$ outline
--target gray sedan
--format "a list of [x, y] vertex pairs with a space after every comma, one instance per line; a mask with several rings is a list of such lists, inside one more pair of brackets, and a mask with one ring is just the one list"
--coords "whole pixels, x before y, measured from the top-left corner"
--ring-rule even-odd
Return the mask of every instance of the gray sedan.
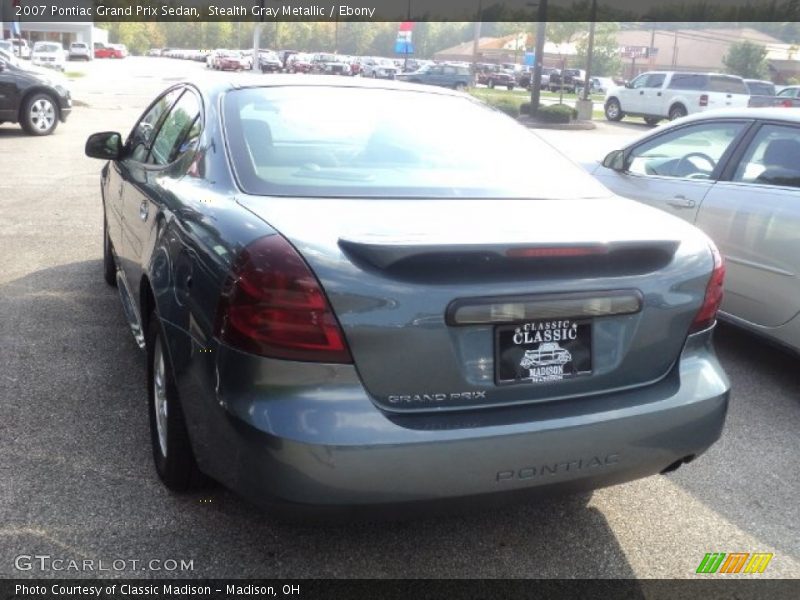
[[119, 133], [103, 132], [88, 139], [86, 154], [108, 160], [102, 171], [104, 278], [117, 287], [130, 328], [146, 355], [152, 447], [157, 473], [170, 489], [186, 490], [208, 475], [258, 503], [303, 506], [379, 505], [560, 489], [591, 489], [674, 469], [698, 456], [720, 437], [730, 388], [710, 345], [725, 272], [711, 240], [691, 225], [613, 194], [512, 119], [462, 94], [438, 88], [372, 80], [277, 75], [252, 86], [223, 81], [177, 84], [153, 100], [124, 143]]
[[693, 115], [651, 131], [624, 149], [610, 153], [602, 163], [592, 169], [594, 176], [616, 193], [659, 208], [698, 226], [714, 240], [726, 261], [727, 273], [721, 314], [725, 319], [795, 350], [800, 350], [800, 110], [787, 108], [724, 110]]

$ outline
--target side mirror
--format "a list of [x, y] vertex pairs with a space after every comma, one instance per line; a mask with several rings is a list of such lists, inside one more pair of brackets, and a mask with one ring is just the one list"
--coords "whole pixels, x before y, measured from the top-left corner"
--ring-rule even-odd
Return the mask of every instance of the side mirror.
[[102, 132], [93, 134], [87, 139], [85, 146], [85, 154], [90, 157], [106, 160], [118, 160], [122, 154], [122, 139], [120, 134], [116, 132]]
[[4, 72], [6, 68], [6, 65], [4, 61], [0, 60], [0, 72]]
[[620, 150], [614, 150], [607, 155], [602, 161], [602, 165], [606, 168], [619, 172], [623, 172], [625, 170], [624, 157], [624, 151]]
[[624, 87], [628, 89], [632, 89], [633, 87], [631, 83], [631, 82], [626, 80], [624, 83]]

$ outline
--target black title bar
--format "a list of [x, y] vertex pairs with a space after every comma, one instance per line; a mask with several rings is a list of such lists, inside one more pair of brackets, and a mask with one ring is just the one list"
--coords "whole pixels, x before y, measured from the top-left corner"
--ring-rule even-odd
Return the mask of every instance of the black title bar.
[[[303, 21], [433, 21], [536, 22], [539, 2], [547, 2], [547, 21], [592, 21], [593, 0], [346, 0], [206, 0], [141, 0], [136, 2], [113, 0], [1, 0], [2, 8], [1, 20], [7, 22], [15, 20], [44, 22], [61, 21], [241, 21], [268, 22]], [[795, 0], [597, 0], [596, 21], [715, 22], [737, 22], [800, 21], [800, 3]]]

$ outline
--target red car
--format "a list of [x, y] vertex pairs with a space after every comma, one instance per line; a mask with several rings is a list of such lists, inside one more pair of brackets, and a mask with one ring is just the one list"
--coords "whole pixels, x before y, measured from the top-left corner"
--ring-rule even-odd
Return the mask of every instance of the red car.
[[94, 44], [94, 58], [98, 59], [107, 58], [113, 58], [114, 49], [110, 46], [98, 42]]
[[217, 59], [217, 68], [220, 70], [243, 70], [249, 68], [249, 65], [243, 56], [239, 52], [229, 51], [220, 54]]

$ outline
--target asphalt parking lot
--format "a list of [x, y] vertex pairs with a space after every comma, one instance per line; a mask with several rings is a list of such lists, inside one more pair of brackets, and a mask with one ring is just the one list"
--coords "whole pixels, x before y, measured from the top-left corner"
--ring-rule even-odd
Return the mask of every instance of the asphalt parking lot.
[[[36, 554], [79, 560], [193, 560], [192, 571], [141, 570], [141, 565], [105, 575], [236, 577], [691, 577], [706, 552], [770, 552], [775, 554], [763, 577], [800, 577], [800, 479], [797, 468], [800, 431], [800, 372], [797, 359], [731, 327], [719, 327], [716, 347], [733, 385], [728, 421], [721, 441], [695, 462], [675, 472], [595, 492], [586, 505], [585, 498], [558, 498], [497, 510], [385, 523], [322, 524], [282, 522], [220, 488], [185, 496], [172, 495], [158, 482], [151, 463], [144, 385], [144, 360], [126, 327], [117, 294], [102, 281], [100, 163], [82, 155], [87, 134], [105, 129], [127, 132], [155, 92], [190, 73], [203, 70], [202, 64], [155, 58], [132, 58], [74, 66], [87, 74], [74, 80], [73, 91], [81, 104], [51, 138], [30, 138], [14, 125], [0, 125], [0, 425], [0, 576], [74, 576], [80, 573], [15, 569], [15, 557]], [[598, 158], [646, 129], [642, 125], [621, 123], [587, 131], [548, 131], [541, 134], [578, 160]]]

